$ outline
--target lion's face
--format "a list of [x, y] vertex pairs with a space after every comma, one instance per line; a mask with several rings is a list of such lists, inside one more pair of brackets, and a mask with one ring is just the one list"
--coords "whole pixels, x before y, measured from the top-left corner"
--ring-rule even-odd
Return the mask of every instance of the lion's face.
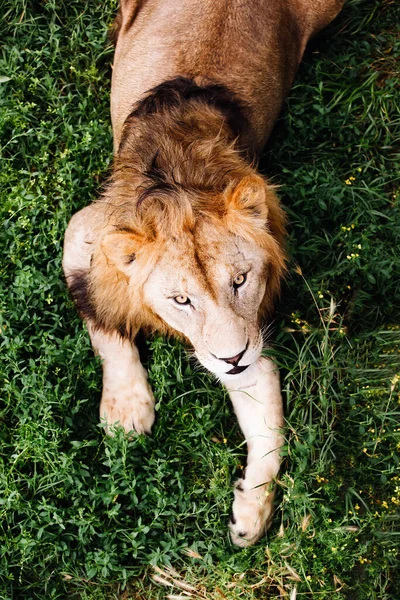
[[[189, 202], [184, 195], [176, 198], [149, 198], [140, 213], [130, 208], [121, 210], [117, 221], [112, 222], [95, 243], [90, 272], [90, 301], [95, 310], [98, 325], [107, 330], [127, 331], [132, 337], [140, 327], [180, 334], [192, 344], [197, 358], [205, 367], [218, 376], [238, 374], [258, 359], [262, 348], [260, 317], [270, 309], [284, 270], [284, 256], [281, 243], [284, 227], [283, 214], [273, 191], [258, 175], [244, 178], [216, 197], [203, 196]], [[110, 203], [110, 221], [115, 214], [115, 204]]]
[[187, 234], [165, 243], [163, 253], [144, 285], [144, 301], [168, 326], [184, 335], [192, 343], [197, 359], [209, 370], [217, 375], [238, 373], [258, 359], [262, 348], [262, 338], [259, 325], [258, 311], [266, 290], [266, 267], [267, 257], [265, 251], [216, 225], [203, 222], [192, 235]]

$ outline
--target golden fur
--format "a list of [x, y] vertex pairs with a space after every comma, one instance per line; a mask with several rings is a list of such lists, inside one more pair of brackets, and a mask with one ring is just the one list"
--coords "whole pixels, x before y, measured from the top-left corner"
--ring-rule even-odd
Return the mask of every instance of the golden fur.
[[279, 471], [283, 413], [278, 372], [273, 362], [262, 354], [261, 320], [270, 313], [285, 269], [285, 218], [273, 188], [256, 170], [257, 157], [270, 133], [309, 37], [330, 21], [340, 9], [344, 0], [122, 0], [113, 35], [117, 41], [113, 69], [111, 101], [115, 156], [112, 174], [101, 198], [72, 217], [65, 236], [63, 266], [69, 287], [87, 324], [94, 352], [102, 358], [103, 384], [100, 414], [108, 427], [118, 423], [127, 432], [150, 433], [155, 417], [155, 401], [133, 340], [140, 327], [180, 336], [191, 343], [197, 360], [226, 386], [247, 444], [248, 456], [245, 476], [236, 483], [229, 527], [233, 544], [249, 546], [262, 536], [273, 514], [273, 483]]
[[234, 92], [247, 108], [252, 127], [252, 144], [261, 151], [271, 131], [301, 60], [308, 39], [332, 20], [343, 4], [343, 0], [224, 0], [122, 0], [114, 33], [117, 40], [113, 69], [111, 108], [115, 146], [117, 150], [123, 126], [134, 102], [143, 97], [145, 92], [164, 81], [180, 76], [196, 80], [206, 77], [212, 81], [221, 83]]

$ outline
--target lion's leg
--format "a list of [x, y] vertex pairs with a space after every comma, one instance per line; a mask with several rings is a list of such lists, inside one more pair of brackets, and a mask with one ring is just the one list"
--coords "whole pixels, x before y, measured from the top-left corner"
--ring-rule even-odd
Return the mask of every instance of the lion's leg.
[[271, 360], [262, 357], [238, 377], [234, 388], [227, 378], [224, 381], [227, 386], [230, 397], [241, 428], [246, 439], [248, 452], [247, 465], [243, 478], [238, 480], [235, 485], [234, 496], [230, 526], [232, 541], [242, 547], [250, 545], [259, 539], [265, 531], [272, 515], [274, 494], [274, 479], [278, 473], [280, 465], [279, 450], [283, 443], [283, 437], [279, 430], [283, 423], [283, 413], [278, 370]]
[[88, 329], [94, 351], [102, 358], [103, 378], [103, 388], [100, 409], [100, 417], [107, 425], [107, 432], [111, 425], [118, 423], [128, 432], [134, 430], [140, 433], [150, 433], [155, 418], [154, 407], [154, 399], [151, 388], [147, 380], [147, 373], [141, 363], [136, 346], [116, 333], [107, 334], [92, 327], [91, 323], [87, 322]]
[[149, 432], [154, 421], [154, 398], [147, 380], [147, 374], [141, 363], [137, 349], [129, 340], [125, 340], [116, 332], [108, 334], [94, 327], [93, 322], [88, 313], [85, 288], [87, 274], [90, 268], [93, 238], [106, 224], [101, 204], [86, 207], [75, 214], [70, 221], [65, 235], [63, 261], [63, 267], [67, 283], [71, 290], [77, 305], [87, 325], [94, 351], [100, 356], [103, 362], [103, 390], [99, 416], [106, 421], [108, 427], [118, 422], [127, 432], [135, 429], [138, 433]]

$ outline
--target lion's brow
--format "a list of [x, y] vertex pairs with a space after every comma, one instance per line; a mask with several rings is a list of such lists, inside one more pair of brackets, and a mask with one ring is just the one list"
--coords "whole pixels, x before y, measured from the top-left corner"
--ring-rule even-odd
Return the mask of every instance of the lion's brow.
[[217, 300], [217, 295], [214, 286], [214, 281], [210, 274], [209, 270], [206, 265], [202, 260], [199, 253], [195, 245], [194, 247], [194, 255], [193, 253], [195, 263], [203, 279], [206, 289], [209, 293], [213, 300]]

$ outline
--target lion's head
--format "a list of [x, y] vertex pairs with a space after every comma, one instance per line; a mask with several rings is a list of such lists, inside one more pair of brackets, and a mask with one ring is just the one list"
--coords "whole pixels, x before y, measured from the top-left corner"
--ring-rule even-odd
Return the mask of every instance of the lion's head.
[[197, 100], [167, 110], [133, 113], [126, 123], [123, 138], [106, 191], [92, 209], [103, 214], [93, 239], [91, 266], [85, 274], [87, 316], [105, 331], [117, 330], [123, 335], [135, 336], [139, 328], [177, 334], [190, 342], [199, 361], [215, 374], [238, 373], [258, 359], [262, 348], [261, 318], [271, 310], [274, 296], [278, 293], [286, 261], [282, 247], [284, 232], [284, 215], [273, 188], [256, 171], [248, 159], [240, 151], [237, 140], [218, 109]]
[[115, 202], [116, 189], [109, 188], [107, 201], [108, 225], [95, 243], [89, 280], [90, 296], [99, 325], [107, 329], [117, 329], [133, 336], [140, 326], [179, 335], [190, 342], [199, 361], [209, 370], [218, 376], [238, 373], [258, 359], [262, 348], [261, 317], [271, 309], [274, 296], [278, 293], [285, 262], [281, 244], [284, 231], [284, 218], [273, 188], [254, 172], [232, 182], [219, 194], [202, 193], [192, 197], [186, 192], [142, 193], [134, 209], [123, 202]]

